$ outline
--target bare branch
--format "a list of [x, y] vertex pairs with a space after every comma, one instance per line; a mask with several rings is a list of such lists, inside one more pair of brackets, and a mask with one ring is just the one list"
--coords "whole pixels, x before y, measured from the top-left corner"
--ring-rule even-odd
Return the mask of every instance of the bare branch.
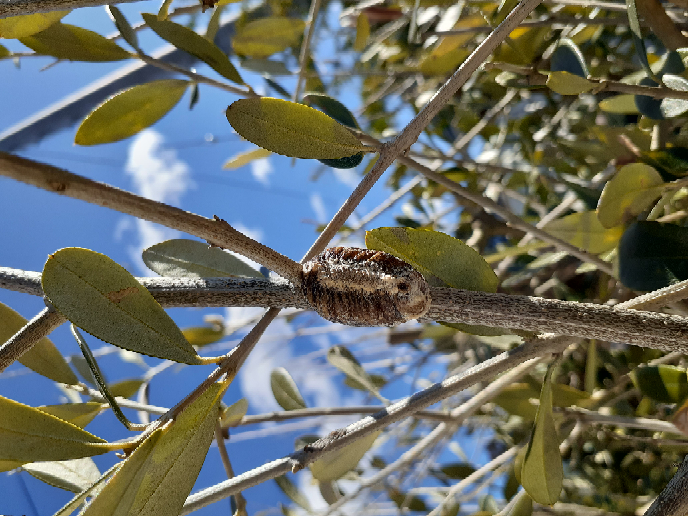
[[685, 514], [688, 513], [688, 457], [687, 455], [676, 473], [645, 513], [645, 516], [661, 516]]
[[45, 190], [106, 207], [197, 236], [216, 246], [232, 250], [252, 259], [299, 285], [301, 276], [301, 266], [292, 260], [268, 247], [263, 245], [244, 235], [220, 219], [213, 220], [155, 201], [134, 194], [103, 183], [97, 182], [52, 166], [0, 152], [0, 174]]
[[337, 450], [369, 434], [407, 417], [418, 411], [457, 393], [479, 382], [486, 381], [530, 359], [545, 356], [562, 351], [571, 342], [569, 338], [545, 338], [536, 339], [481, 363], [458, 375], [453, 376], [443, 381], [400, 401], [373, 415], [365, 418], [347, 427], [342, 437], [331, 441], [328, 447], [309, 452], [301, 451], [263, 465], [243, 474], [192, 495], [188, 499], [181, 514], [186, 514], [262, 482], [284, 474], [295, 468], [302, 468], [320, 458], [326, 453]]
[[[103, 6], [114, 3], [110, 0], [15, 0], [0, 0], [0, 18], [60, 10], [68, 10], [83, 7]], [[118, 0], [118, 3], [133, 2], [139, 0]]]
[[41, 339], [45, 337], [52, 331], [67, 320], [50, 305], [43, 310], [0, 347], [0, 372], [4, 371], [6, 368], [30, 349]]

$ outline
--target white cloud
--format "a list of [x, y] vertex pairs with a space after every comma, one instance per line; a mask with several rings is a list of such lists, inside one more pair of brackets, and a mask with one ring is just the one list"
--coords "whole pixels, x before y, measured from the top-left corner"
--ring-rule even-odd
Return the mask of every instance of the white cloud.
[[332, 171], [336, 179], [341, 183], [348, 187], [353, 189], [360, 183], [361, 179], [357, 172], [355, 168], [349, 169], [341, 169], [333, 168]]
[[[185, 162], [178, 158], [175, 150], [164, 147], [164, 139], [161, 134], [151, 129], [147, 129], [138, 134], [129, 148], [125, 171], [132, 179], [134, 191], [144, 197], [161, 202], [178, 205], [183, 194], [194, 185], [190, 175], [190, 168]], [[179, 237], [179, 232], [141, 219], [136, 219], [133, 226], [127, 221], [118, 225], [115, 238], [119, 240], [130, 228], [136, 231], [135, 244], [128, 247], [128, 253], [139, 270], [148, 275], [152, 274], [144, 265], [140, 257], [142, 250], [162, 241]]]
[[270, 162], [270, 158], [262, 158], [255, 160], [251, 161], [250, 165], [252, 174], [255, 180], [268, 187], [270, 184], [269, 176], [273, 173], [274, 170]]

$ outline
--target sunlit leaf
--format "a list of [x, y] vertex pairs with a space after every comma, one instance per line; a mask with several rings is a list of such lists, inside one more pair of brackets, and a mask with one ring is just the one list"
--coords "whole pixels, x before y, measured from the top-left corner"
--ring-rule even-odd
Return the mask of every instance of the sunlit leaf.
[[553, 505], [559, 498], [563, 483], [563, 466], [559, 448], [559, 442], [552, 412], [552, 388], [551, 378], [553, 369], [551, 365], [544, 380], [538, 409], [530, 441], [525, 456], [521, 470], [521, 483], [533, 500], [544, 505]]
[[84, 403], [66, 403], [62, 404], [41, 406], [37, 407], [40, 411], [50, 414], [79, 427], [83, 428], [89, 424], [96, 416], [104, 410], [102, 402], [86, 402]]
[[211, 41], [188, 28], [168, 20], [160, 21], [156, 15], [144, 13], [142, 15], [147, 25], [162, 38], [171, 43], [178, 48], [200, 59], [221, 75], [226, 78], [238, 84], [243, 84], [243, 80], [224, 52]]
[[619, 278], [627, 288], [645, 291], [649, 291], [658, 289], [688, 278], [688, 228], [672, 224], [663, 224], [651, 221], [639, 221], [632, 224], [624, 233], [619, 245]]
[[46, 483], [59, 488], [77, 493], [86, 489], [92, 484], [99, 479], [101, 475], [94, 461], [89, 457], [85, 457], [66, 461], [38, 462], [26, 464], [22, 468], [33, 476]]
[[214, 326], [190, 327], [182, 330], [183, 335], [192, 346], [200, 347], [214, 343], [222, 339], [225, 336], [224, 327]]
[[[54, 344], [47, 338], [42, 338], [28, 351], [18, 359], [20, 363], [38, 373], [54, 381], [71, 385], [79, 383], [78, 379]], [[0, 302], [0, 343], [4, 343], [22, 328], [28, 321], [15, 311]]]
[[101, 492], [86, 509], [82, 516], [107, 516], [123, 514], [135, 514], [141, 516], [167, 516], [179, 513], [195, 482], [212, 440], [219, 413], [220, 399], [226, 388], [227, 382], [213, 384], [177, 416], [171, 425], [156, 431], [130, 455]]
[[275, 53], [280, 52], [299, 42], [305, 28], [305, 23], [299, 19], [275, 16], [259, 19], [248, 23], [237, 30], [237, 34], [232, 39], [232, 47], [237, 54], [255, 57], [267, 57]]
[[361, 385], [374, 395], [384, 402], [384, 398], [381, 397], [375, 384], [370, 376], [355, 357], [345, 346], [338, 345], [331, 347], [328, 351], [327, 358], [330, 363], [358, 384]]
[[246, 277], [263, 278], [263, 275], [238, 258], [223, 250], [215, 247], [211, 248], [205, 243], [199, 241], [186, 239], [173, 239], [155, 245], [143, 251], [142, 256], [144, 263], [152, 270], [163, 276], [196, 278], [211, 277]]
[[221, 424], [223, 428], [234, 426], [243, 419], [247, 412], [248, 408], [248, 402], [246, 398], [242, 398], [225, 409], [221, 416]]
[[0, 396], [0, 460], [20, 461], [25, 462], [65, 460], [106, 453], [110, 451], [122, 448], [121, 444], [110, 443], [82, 429], [75, 425], [43, 411]]
[[363, 13], [359, 13], [357, 18], [356, 31], [356, 35], [353, 47], [354, 51], [360, 52], [364, 50], [370, 35], [370, 24], [367, 16]]
[[584, 78], [566, 71], [557, 71], [549, 73], [546, 84], [553, 91], [561, 95], [578, 95], [591, 90], [596, 85]]
[[22, 43], [38, 53], [52, 56], [57, 58], [78, 61], [116, 61], [130, 58], [131, 54], [110, 40], [92, 31], [75, 26], [59, 23], [54, 23], [47, 28], [30, 36], [19, 38]]
[[568, 243], [594, 254], [602, 253], [616, 247], [623, 232], [623, 227], [616, 227], [609, 229], [603, 227], [594, 211], [586, 211], [572, 214], [551, 222], [543, 228], [546, 232]]
[[599, 222], [607, 229], [630, 221], [647, 209], [661, 196], [664, 183], [659, 173], [651, 166], [641, 163], [634, 163], [622, 167], [605, 186], [600, 198], [597, 210]]
[[599, 108], [603, 111], [610, 113], [621, 114], [638, 114], [638, 109], [635, 103], [635, 96], [623, 94], [624, 95], [618, 95], [603, 100], [599, 102]]
[[278, 404], [286, 411], [306, 408], [307, 406], [300, 393], [296, 384], [286, 369], [281, 367], [272, 370], [270, 377], [270, 382], [273, 395]]
[[363, 456], [373, 445], [377, 437], [382, 433], [381, 429], [368, 435], [336, 451], [329, 453], [309, 466], [312, 474], [315, 479], [322, 482], [333, 481], [338, 479], [356, 467]]
[[95, 145], [115, 142], [129, 137], [152, 125], [166, 115], [180, 101], [189, 84], [186, 80], [166, 79], [131, 87], [115, 95], [93, 110], [81, 123], [75, 136], [75, 143], [79, 145]]
[[190, 364], [203, 363], [176, 325], [152, 296], [130, 273], [106, 256], [86, 249], [65, 248], [50, 256], [43, 270], [42, 281], [43, 290], [57, 309], [76, 325], [100, 339], [128, 350]]
[[123, 380], [109, 385], [109, 390], [112, 396], [126, 398], [130, 398], [136, 394], [139, 390], [141, 386], [145, 381], [141, 379], [130, 379], [128, 380]]
[[366, 246], [370, 249], [385, 251], [405, 261], [427, 277], [434, 276], [443, 282], [443, 286], [476, 291], [495, 292], [499, 282], [492, 269], [478, 253], [460, 240], [440, 232], [406, 228], [391, 227], [374, 229], [366, 232]]
[[668, 365], [659, 365], [657, 366], [642, 366], [634, 369], [629, 374], [636, 388], [640, 390], [642, 394], [652, 399], [661, 403], [678, 403], [684, 401], [688, 395], [688, 381], [685, 368]]
[[304, 105], [283, 100], [265, 97], [238, 100], [229, 106], [226, 112], [227, 119], [235, 130], [244, 138], [261, 147], [276, 153], [292, 157], [322, 159], [343, 158], [367, 150], [349, 130], [322, 112]]
[[266, 158], [270, 156], [272, 152], [266, 149], [258, 148], [259, 149], [254, 149], [240, 153], [228, 159], [223, 165], [223, 169], [238, 169], [250, 163], [255, 160]]
[[0, 38], [5, 38], [9, 39], [26, 37], [42, 31], [60, 20], [67, 15], [71, 11], [54, 11], [50, 12], [16, 16], [11, 16], [6, 18], [0, 19]]

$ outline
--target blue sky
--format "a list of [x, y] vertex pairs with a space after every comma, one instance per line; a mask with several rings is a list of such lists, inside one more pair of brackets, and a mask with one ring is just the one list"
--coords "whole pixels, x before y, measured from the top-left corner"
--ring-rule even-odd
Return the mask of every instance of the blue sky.
[[[356, 185], [367, 160], [355, 170], [332, 170], [317, 162], [273, 156], [237, 170], [222, 170], [222, 164], [231, 156], [254, 147], [234, 134], [223, 112], [237, 97], [201, 84], [199, 103], [189, 112], [189, 93], [170, 114], [151, 128], [126, 141], [93, 147], [73, 146], [76, 125], [22, 150], [19, 154], [209, 217], [219, 215], [238, 229], [298, 261], [317, 236], [316, 225], [328, 222]], [[109, 256], [135, 275], [151, 275], [140, 258], [142, 249], [162, 241], [187, 235], [116, 212], [52, 194], [0, 177], [0, 219], [3, 223], [0, 265], [40, 272], [48, 254], [66, 246], [86, 247]], [[326, 349], [337, 343], [349, 344], [362, 362], [382, 367], [414, 361], [405, 346], [386, 347], [384, 333], [332, 325], [311, 313], [293, 319], [281, 318], [272, 324], [223, 400], [229, 404], [244, 396], [249, 400], [249, 414], [279, 409], [270, 392], [269, 373], [278, 365], [289, 369], [310, 407], [364, 403], [365, 395], [341, 387], [342, 378], [325, 360]], [[18, 69], [10, 60], [0, 61], [0, 98], [4, 99], [0, 127], [2, 131], [123, 64], [63, 63], [42, 71], [52, 58], [25, 58]], [[242, 472], [291, 452], [295, 438], [304, 433], [323, 433], [350, 423], [356, 418], [331, 419], [265, 426], [258, 440], [247, 440], [257, 428], [239, 429], [227, 446], [236, 472]], [[14, 494], [0, 500], [0, 514], [50, 515], [70, 498], [70, 494], [45, 485], [26, 474], [4, 474], [0, 474], [0, 492]], [[63, 403], [67, 396], [53, 384], [16, 364], [0, 377], [0, 394], [31, 405]], [[204, 378], [212, 368], [174, 365], [155, 377], [151, 385], [151, 403], [170, 407]], [[141, 375], [161, 361], [146, 357], [138, 362], [127, 361], [130, 356], [87, 336], [92, 349], [102, 352], [101, 366], [110, 382]], [[202, 324], [204, 315], [220, 314], [231, 325], [259, 316], [261, 309], [232, 308], [224, 309], [174, 309], [169, 312], [181, 328]], [[277, 501], [288, 502], [272, 481], [247, 491], [251, 515], [267, 509], [277, 515]], [[75, 11], [63, 21], [108, 34], [115, 29], [102, 8]], [[30, 319], [43, 308], [41, 299], [0, 290], [0, 300]], [[216, 450], [212, 446], [194, 491], [221, 481], [225, 476]], [[107, 439], [121, 439], [128, 434], [109, 412], [98, 417], [87, 429]], [[360, 204], [355, 215], [363, 216], [389, 195], [382, 180]], [[78, 355], [78, 348], [64, 325], [50, 336], [65, 356]], [[119, 6], [133, 23], [141, 12], [157, 12], [157, 4], [143, 2]], [[404, 376], [384, 393], [392, 399], [410, 394], [412, 375]], [[323, 503], [307, 472], [291, 479], [307, 491], [313, 503]], [[238, 342], [240, 332], [201, 352], [207, 356], [224, 353]], [[355, 83], [337, 97], [354, 111], [360, 101]], [[228, 500], [198, 511], [200, 515], [228, 514]], [[262, 78], [241, 71], [259, 92], [264, 92]], [[114, 462], [114, 456], [94, 458], [102, 472]], [[152, 49], [163, 43], [153, 35], [144, 35], [141, 41]], [[395, 225], [389, 213], [370, 227]], [[208, 67], [199, 64], [198, 72], [217, 77]], [[20, 43], [6, 42], [11, 50], [24, 50]], [[293, 88], [293, 81], [284, 81], [285, 88]], [[327, 56], [327, 46], [317, 50]], [[336, 7], [327, 16], [337, 17]], [[433, 372], [431, 365], [423, 373]]]

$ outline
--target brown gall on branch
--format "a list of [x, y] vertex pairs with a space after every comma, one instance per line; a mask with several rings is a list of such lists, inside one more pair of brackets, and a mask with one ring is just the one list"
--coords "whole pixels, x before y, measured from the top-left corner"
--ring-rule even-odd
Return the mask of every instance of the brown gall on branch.
[[314, 310], [326, 320], [352, 326], [392, 326], [424, 316], [430, 306], [430, 287], [424, 278], [407, 263], [385, 252], [358, 248], [337, 247], [328, 249], [303, 265], [302, 292]]

